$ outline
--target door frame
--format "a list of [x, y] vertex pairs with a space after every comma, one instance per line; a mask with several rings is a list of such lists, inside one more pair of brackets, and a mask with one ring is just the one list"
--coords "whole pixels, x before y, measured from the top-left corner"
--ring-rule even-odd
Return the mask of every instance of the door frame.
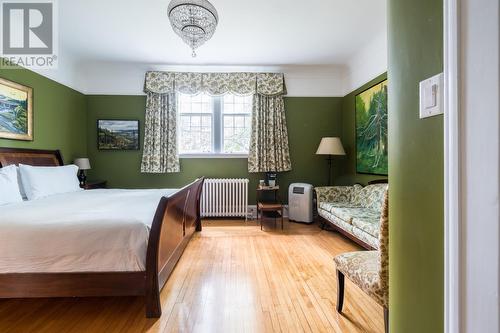
[[[500, 322], [497, 315], [500, 311], [499, 295], [500, 291], [500, 210], [499, 206], [500, 186], [500, 59], [500, 6], [498, 2], [485, 0], [443, 0], [444, 8], [444, 147], [445, 158], [444, 171], [445, 188], [444, 291], [444, 333], [500, 332]], [[491, 104], [485, 104], [485, 94]]]
[[459, 84], [459, 47], [458, 43], [459, 21], [458, 0], [444, 0], [444, 25], [443, 29], [444, 55], [444, 159], [444, 181], [445, 185], [444, 196], [445, 231], [444, 250], [445, 257], [444, 282], [444, 332], [449, 333], [456, 333], [461, 331], [460, 326], [461, 282], [461, 259], [460, 250], [462, 246], [461, 241], [461, 224], [462, 218], [459, 204], [461, 200], [461, 161], [460, 120], [458, 90]]

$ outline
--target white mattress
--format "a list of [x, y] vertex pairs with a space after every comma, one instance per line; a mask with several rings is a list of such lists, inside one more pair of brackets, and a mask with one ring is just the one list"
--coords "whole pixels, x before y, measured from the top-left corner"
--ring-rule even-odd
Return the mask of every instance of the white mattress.
[[88, 272], [111, 271], [140, 271], [145, 269], [146, 253], [150, 227], [158, 204], [161, 197], [173, 193], [175, 189], [149, 190], [133, 190], [99, 189], [52, 196], [37, 200], [0, 206], [0, 273], [49, 272]]

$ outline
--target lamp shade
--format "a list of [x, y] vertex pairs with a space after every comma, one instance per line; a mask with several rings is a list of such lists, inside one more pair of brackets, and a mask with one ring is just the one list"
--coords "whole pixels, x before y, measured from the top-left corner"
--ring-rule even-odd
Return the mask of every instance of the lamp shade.
[[322, 138], [318, 148], [316, 154], [321, 155], [346, 155], [345, 151], [341, 142], [340, 138], [336, 137], [326, 137]]
[[81, 170], [87, 170], [91, 169], [91, 166], [88, 158], [78, 158], [74, 160], [74, 164]]

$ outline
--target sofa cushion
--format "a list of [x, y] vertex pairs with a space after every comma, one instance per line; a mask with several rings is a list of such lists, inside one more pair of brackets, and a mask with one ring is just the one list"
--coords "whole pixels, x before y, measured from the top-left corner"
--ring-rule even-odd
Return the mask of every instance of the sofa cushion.
[[367, 232], [357, 227], [354, 227], [351, 223], [352, 221], [350, 220], [347, 222], [326, 210], [319, 208], [317, 213], [322, 217], [327, 220], [331, 223], [339, 227], [345, 231], [353, 235], [374, 248], [378, 248], [379, 244], [379, 241], [377, 237], [371, 235]]
[[353, 213], [354, 214], [356, 210], [360, 209], [362, 208], [342, 207], [332, 207], [330, 211], [330, 213], [334, 215], [347, 223], [352, 224]]
[[337, 269], [343, 273], [347, 278], [353, 282], [364, 291], [371, 296], [380, 304], [387, 307], [388, 301], [388, 293], [382, 290], [379, 272], [378, 251], [359, 251], [357, 252], [351, 252], [342, 254], [335, 257], [334, 260]]
[[365, 219], [368, 220], [372, 220], [380, 217], [380, 213], [368, 208], [352, 207], [338, 207], [332, 206], [329, 212], [350, 224], [352, 224], [354, 218], [361, 220]]
[[322, 217], [343, 230], [351, 234], [353, 234], [352, 230], [353, 226], [338, 218], [334, 215], [322, 209], [318, 209], [318, 214]]
[[350, 203], [352, 200], [354, 192], [361, 189], [363, 187], [359, 185], [355, 185], [353, 186], [333, 186], [315, 187], [315, 190], [318, 196], [318, 200], [321, 204], [321, 202], [337, 202]]
[[320, 208], [327, 211], [331, 213], [334, 208], [355, 208], [355, 206], [353, 206], [353, 204], [346, 202], [320, 202], [319, 204], [319, 208]]
[[353, 194], [351, 203], [355, 206], [363, 207], [372, 209], [380, 212], [382, 206], [384, 195], [388, 188], [388, 184], [374, 184], [372, 185], [368, 185], [362, 188], [356, 188]]
[[352, 229], [352, 233], [355, 237], [374, 248], [374, 249], [378, 249], [379, 247], [379, 239], [358, 228], [353, 226]]
[[380, 227], [380, 212], [375, 211], [370, 209], [363, 209], [362, 214], [353, 217], [351, 224], [356, 227], [377, 238], [379, 237]]

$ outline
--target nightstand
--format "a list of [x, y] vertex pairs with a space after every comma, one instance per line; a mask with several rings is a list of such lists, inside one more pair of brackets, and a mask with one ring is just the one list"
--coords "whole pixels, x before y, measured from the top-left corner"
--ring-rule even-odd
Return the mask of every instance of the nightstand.
[[[276, 219], [281, 217], [281, 228], [283, 231], [283, 206], [280, 201], [279, 194], [279, 186], [275, 186], [271, 187], [267, 186], [259, 186], [257, 189], [257, 218], [260, 222], [261, 231], [263, 228], [263, 223], [264, 217], [274, 218], [275, 226], [276, 228]], [[275, 198], [271, 199], [268, 197], [264, 199], [265, 193], [270, 193]]]
[[103, 180], [96, 180], [94, 181], [87, 181], [85, 185], [82, 186], [82, 184], [80, 187], [86, 190], [95, 189], [101, 189], [106, 188], [106, 185], [107, 181]]

